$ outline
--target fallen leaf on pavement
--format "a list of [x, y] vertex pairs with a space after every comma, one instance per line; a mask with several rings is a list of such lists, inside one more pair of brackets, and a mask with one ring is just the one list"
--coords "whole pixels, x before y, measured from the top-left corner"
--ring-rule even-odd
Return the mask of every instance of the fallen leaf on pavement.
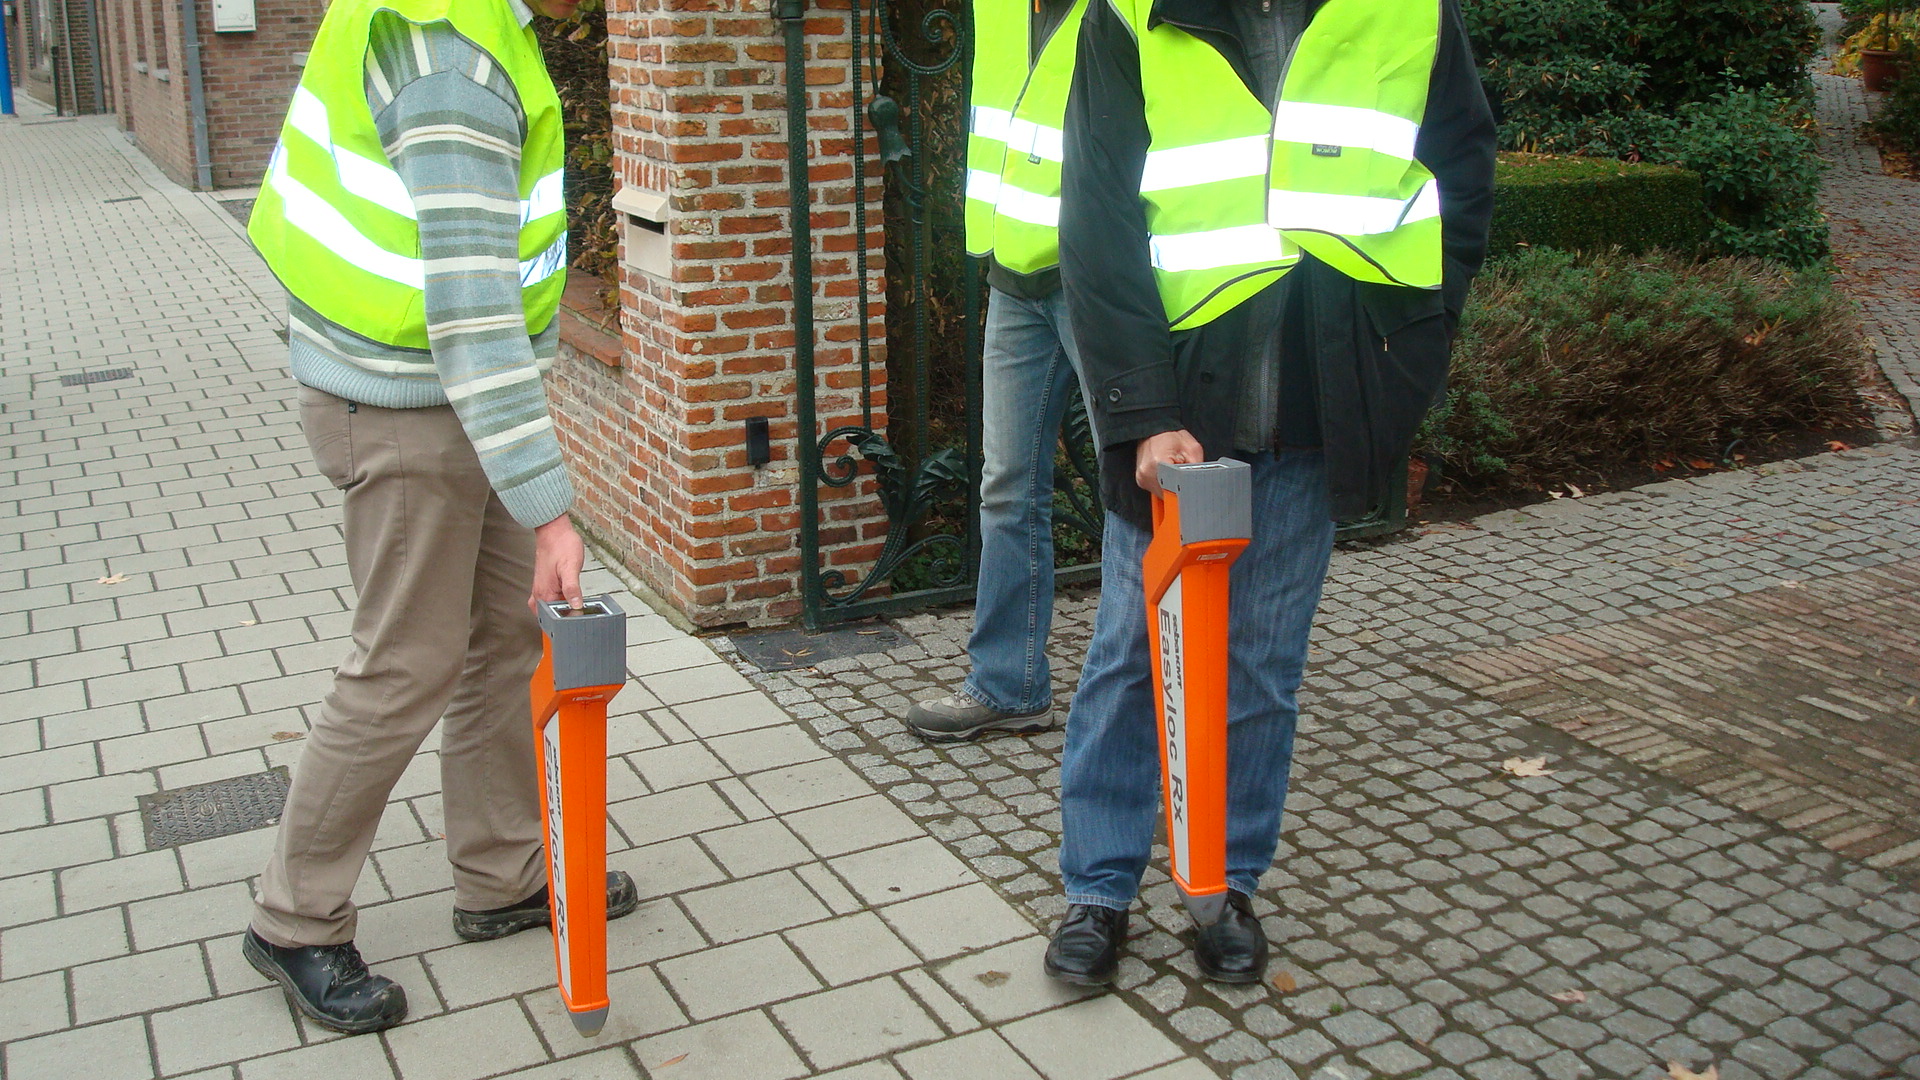
[[1007, 972], [996, 970], [990, 970], [976, 974], [975, 979], [987, 987], [995, 987], [1006, 983], [1010, 977]]
[[106, 585], [112, 585], [122, 583], [127, 580], [126, 575], [122, 574], [116, 574], [109, 576], [105, 576], [97, 579], [97, 584]]
[[1576, 1004], [1586, 1002], [1587, 994], [1581, 989], [1569, 989], [1564, 991], [1554, 993], [1549, 995], [1554, 1000], [1570, 1004]]
[[1571, 496], [1576, 499], [1584, 497], [1586, 493], [1578, 486], [1569, 482], [1566, 486]]
[[239, 625], [244, 626], [250, 626], [257, 625], [258, 620], [241, 620]]
[[288, 741], [302, 738], [303, 734], [299, 732], [287, 731], [277, 731], [272, 733], [271, 737], [277, 741]]
[[1670, 1061], [1668, 1064], [1670, 1080], [1718, 1080], [1717, 1065], [1709, 1065], [1704, 1073], [1696, 1073], [1677, 1062]]
[[1798, 589], [1804, 587], [1804, 582], [1792, 579], [1782, 579], [1777, 582], [1781, 587], [1791, 589]]
[[659, 1067], [663, 1068], [677, 1064], [683, 1061], [688, 1057], [688, 1053], [683, 1053], [661, 1062]]
[[1280, 969], [1270, 980], [1275, 990], [1282, 994], [1294, 993], [1299, 988], [1295, 979], [1289, 972]]
[[1502, 768], [1511, 774], [1522, 777], [1532, 777], [1552, 775], [1556, 770], [1547, 769], [1545, 756], [1531, 759], [1509, 758], [1503, 762]]
[[1855, 448], [1850, 444], [1840, 440], [1831, 440], [1827, 442], [1827, 448], [1831, 451], [1845, 451]]

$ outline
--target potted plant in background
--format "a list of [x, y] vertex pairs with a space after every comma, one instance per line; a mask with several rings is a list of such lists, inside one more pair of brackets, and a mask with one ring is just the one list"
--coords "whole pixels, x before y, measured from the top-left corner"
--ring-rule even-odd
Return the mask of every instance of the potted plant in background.
[[1899, 42], [1895, 40], [1896, 28], [1895, 0], [1883, 0], [1882, 9], [1879, 15], [1879, 48], [1861, 49], [1860, 62], [1863, 87], [1870, 91], [1883, 91], [1901, 75], [1898, 48]]

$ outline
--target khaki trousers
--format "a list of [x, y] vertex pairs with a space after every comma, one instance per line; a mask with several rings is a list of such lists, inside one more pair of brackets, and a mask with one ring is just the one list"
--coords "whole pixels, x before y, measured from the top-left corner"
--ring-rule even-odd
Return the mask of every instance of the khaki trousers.
[[457, 907], [481, 910], [520, 902], [545, 883], [528, 681], [541, 653], [538, 626], [527, 606], [535, 557], [532, 531], [514, 521], [493, 491], [451, 407], [394, 410], [358, 405], [302, 385], [299, 397], [303, 427], [320, 472], [344, 492], [346, 558], [357, 595], [350, 656], [339, 667], [299, 761], [278, 833], [276, 848], [259, 884], [253, 926], [267, 940], [286, 947], [350, 942], [357, 928], [352, 894], [392, 789], [435, 723], [444, 719], [440, 751], [445, 836]]

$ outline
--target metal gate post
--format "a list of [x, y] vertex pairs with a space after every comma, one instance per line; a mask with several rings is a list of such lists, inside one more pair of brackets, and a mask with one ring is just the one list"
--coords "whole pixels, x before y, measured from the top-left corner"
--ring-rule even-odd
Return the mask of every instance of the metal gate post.
[[801, 591], [803, 622], [808, 628], [820, 627], [821, 585], [816, 570], [819, 553], [818, 520], [818, 460], [816, 456], [812, 253], [804, 31], [806, 0], [776, 0], [776, 16], [782, 23], [785, 46], [786, 110], [795, 371], [798, 420], [795, 449], [799, 464]]

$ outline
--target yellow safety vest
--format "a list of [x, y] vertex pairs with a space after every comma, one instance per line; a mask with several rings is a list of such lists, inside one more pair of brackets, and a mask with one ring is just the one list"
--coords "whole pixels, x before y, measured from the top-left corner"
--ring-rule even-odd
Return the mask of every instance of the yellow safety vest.
[[428, 349], [419, 226], [410, 194], [386, 156], [365, 96], [364, 74], [371, 22], [375, 12], [388, 9], [418, 24], [444, 20], [484, 51], [513, 83], [527, 117], [527, 133], [521, 156], [519, 257], [525, 319], [530, 334], [544, 330], [555, 316], [566, 274], [566, 212], [562, 189], [564, 146], [560, 104], [532, 29], [521, 26], [505, 0], [333, 0], [318, 31], [249, 223], [249, 237], [288, 291], [329, 320], [374, 341], [401, 348]]
[[1029, 5], [1022, 0], [977, 0], [974, 6], [975, 32], [967, 164], [965, 233], [968, 253], [977, 256], [992, 254], [999, 265], [1022, 275], [1057, 266], [1063, 125], [1080, 23], [1088, 0], [1077, 0], [1031, 64]]
[[1302, 34], [1286, 65], [1274, 110], [1267, 109], [1214, 47], [1168, 22], [1148, 27], [1153, 0], [1111, 0], [1138, 42], [1150, 143], [1141, 178], [1153, 266], [1170, 327], [1183, 330], [1209, 322], [1264, 288], [1296, 265], [1303, 250], [1355, 279], [1433, 289], [1441, 284], [1438, 189], [1430, 172], [1412, 157], [1438, 43], [1439, 0], [1327, 0]]

